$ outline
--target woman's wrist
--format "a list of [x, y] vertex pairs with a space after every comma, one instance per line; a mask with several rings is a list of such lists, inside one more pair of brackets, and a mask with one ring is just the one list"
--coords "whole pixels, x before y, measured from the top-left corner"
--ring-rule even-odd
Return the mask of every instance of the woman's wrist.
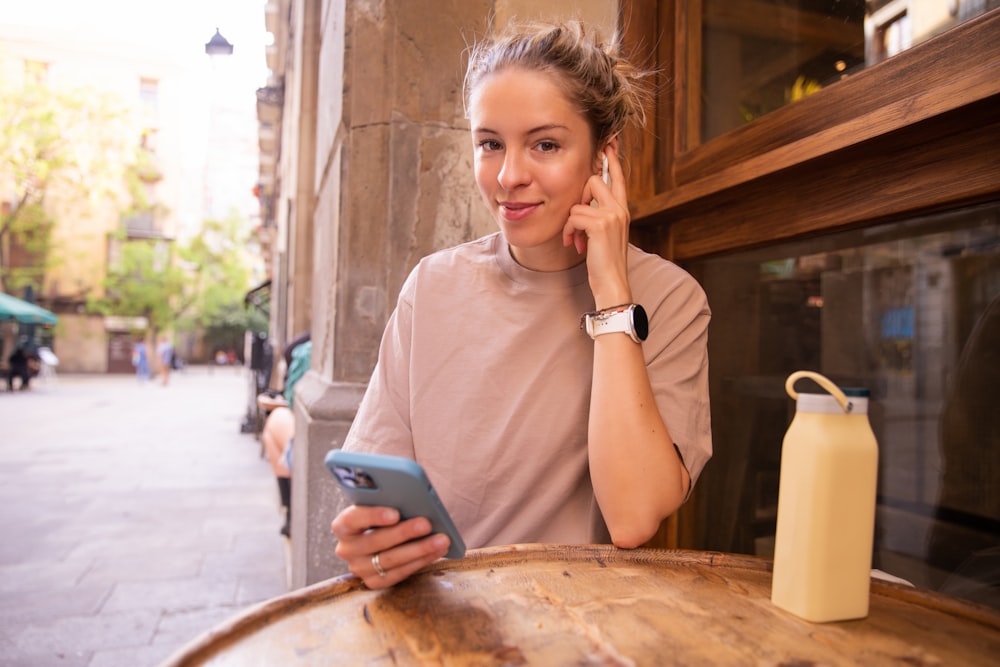
[[617, 306], [623, 304], [629, 304], [633, 303], [633, 298], [631, 290], [627, 283], [626, 284], [609, 287], [605, 289], [597, 289], [593, 290], [595, 301], [595, 310], [601, 310]]

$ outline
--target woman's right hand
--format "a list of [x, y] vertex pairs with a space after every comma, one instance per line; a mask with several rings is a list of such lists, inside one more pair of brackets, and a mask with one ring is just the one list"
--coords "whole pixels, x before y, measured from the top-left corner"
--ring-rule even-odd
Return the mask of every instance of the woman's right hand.
[[[450, 539], [444, 534], [430, 535], [431, 527], [429, 519], [421, 517], [401, 521], [397, 510], [393, 508], [351, 505], [342, 511], [332, 522], [331, 528], [338, 541], [335, 554], [348, 564], [350, 572], [362, 579], [369, 589], [387, 588], [405, 579], [418, 570], [443, 557], [449, 551]], [[377, 572], [373, 559], [377, 555], [383, 574]]]

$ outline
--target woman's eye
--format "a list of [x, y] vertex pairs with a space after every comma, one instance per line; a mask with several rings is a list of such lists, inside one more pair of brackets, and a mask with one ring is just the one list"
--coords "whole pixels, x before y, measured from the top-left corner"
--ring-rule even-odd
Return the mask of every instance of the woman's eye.
[[495, 151], [502, 150], [502, 146], [500, 142], [496, 140], [492, 139], [485, 139], [480, 141], [478, 145], [482, 149], [486, 151]]
[[537, 144], [537, 148], [543, 152], [550, 152], [554, 151], [558, 149], [558, 144], [554, 142], [550, 141], [542, 141]]

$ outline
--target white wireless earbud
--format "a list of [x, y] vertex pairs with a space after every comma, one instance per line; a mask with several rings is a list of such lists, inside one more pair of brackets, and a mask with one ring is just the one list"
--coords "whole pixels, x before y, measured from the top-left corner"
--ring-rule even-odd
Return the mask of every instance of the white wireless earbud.
[[610, 185], [609, 170], [609, 163], [607, 155], [603, 155], [602, 174], [602, 179], [606, 185]]

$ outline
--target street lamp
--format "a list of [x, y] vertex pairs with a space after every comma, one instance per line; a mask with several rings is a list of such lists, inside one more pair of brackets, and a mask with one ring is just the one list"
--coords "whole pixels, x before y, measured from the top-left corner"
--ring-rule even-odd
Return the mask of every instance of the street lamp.
[[211, 56], [218, 55], [232, 55], [234, 46], [222, 36], [217, 27], [215, 33], [212, 37], [205, 45], [205, 50], [206, 54]]

